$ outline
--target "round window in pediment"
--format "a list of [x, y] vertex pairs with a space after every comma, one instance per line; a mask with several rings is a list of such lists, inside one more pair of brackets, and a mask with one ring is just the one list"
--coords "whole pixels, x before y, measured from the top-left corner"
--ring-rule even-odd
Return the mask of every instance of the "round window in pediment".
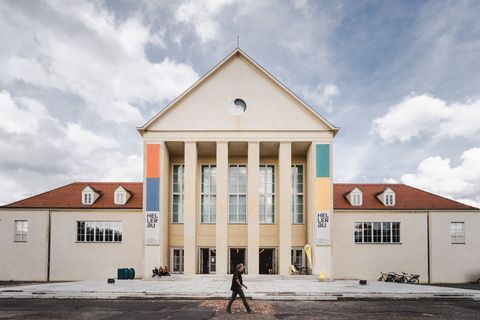
[[245, 101], [239, 98], [236, 98], [232, 103], [231, 110], [234, 115], [239, 115], [243, 114], [246, 110], [247, 109], [247, 105]]

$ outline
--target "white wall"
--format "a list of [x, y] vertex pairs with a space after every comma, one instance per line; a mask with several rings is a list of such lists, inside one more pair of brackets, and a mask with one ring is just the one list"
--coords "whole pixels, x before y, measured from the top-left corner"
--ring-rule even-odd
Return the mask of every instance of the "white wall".
[[[387, 272], [394, 271], [420, 274], [420, 279], [423, 283], [428, 281], [427, 258], [427, 216], [425, 212], [418, 213], [376, 212], [336, 212], [332, 224], [333, 267], [335, 279], [358, 279], [377, 280], [381, 272]], [[354, 222], [401, 222], [401, 244], [354, 244]]]
[[[68, 280], [105, 279], [117, 276], [117, 268], [130, 267], [135, 268], [136, 278], [143, 278], [144, 242], [144, 217], [141, 210], [78, 210], [76, 211], [56, 211], [52, 213], [51, 260], [51, 280]], [[123, 221], [123, 241], [119, 243], [102, 243], [76, 242], [76, 222], [79, 220], [118, 221]]]
[[[430, 212], [431, 234], [431, 280], [435, 283], [460, 283], [474, 281], [480, 278], [480, 212]], [[451, 244], [450, 225], [451, 222], [465, 222], [465, 244]]]
[[[47, 250], [48, 218], [48, 211], [42, 210], [26, 210], [0, 209], [0, 280], [44, 281], [47, 279]], [[14, 242], [14, 220], [28, 220], [28, 231], [27, 242]]]

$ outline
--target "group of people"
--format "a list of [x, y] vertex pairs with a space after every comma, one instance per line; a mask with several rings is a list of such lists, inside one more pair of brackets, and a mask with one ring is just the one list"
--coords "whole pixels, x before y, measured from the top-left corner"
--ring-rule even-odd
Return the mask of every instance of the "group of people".
[[168, 266], [164, 266], [163, 269], [161, 265], [159, 268], [155, 267], [154, 268], [152, 271], [153, 273], [152, 277], [170, 276], [170, 274]]

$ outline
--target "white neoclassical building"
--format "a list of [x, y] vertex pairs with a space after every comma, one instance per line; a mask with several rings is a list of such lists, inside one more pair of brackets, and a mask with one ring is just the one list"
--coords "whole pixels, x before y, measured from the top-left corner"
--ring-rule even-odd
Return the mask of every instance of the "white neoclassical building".
[[334, 184], [332, 151], [336, 128], [243, 52], [237, 48], [202, 78], [138, 130], [144, 143], [144, 181], [137, 183], [74, 183], [0, 208], [0, 256], [9, 258], [0, 261], [0, 280], [16, 279], [33, 280], [73, 280], [112, 277], [120, 267], [134, 267], [139, 278], [150, 278], [153, 267], [168, 266], [173, 273], [227, 274], [240, 262], [246, 263], [248, 274], [291, 274], [294, 269], [324, 276], [328, 279], [376, 279], [381, 271], [403, 271], [420, 274], [422, 282], [461, 282], [480, 278], [480, 255], [477, 249], [480, 244], [480, 211], [475, 208], [402, 184]]

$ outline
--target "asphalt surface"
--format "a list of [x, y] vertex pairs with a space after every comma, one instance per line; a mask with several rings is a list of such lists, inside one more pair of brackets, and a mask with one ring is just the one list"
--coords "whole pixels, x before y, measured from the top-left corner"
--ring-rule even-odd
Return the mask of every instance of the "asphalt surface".
[[113, 319], [117, 320], [128, 319], [186, 319], [190, 320], [199, 319], [345, 319], [387, 319], [391, 320], [402, 319], [480, 319], [480, 302], [468, 300], [410, 300], [402, 301], [396, 300], [370, 301], [300, 302], [296, 301], [280, 302], [256, 301], [249, 301], [255, 312], [254, 314], [247, 314], [239, 300], [235, 302], [232, 315], [228, 314], [224, 311], [227, 301], [219, 300], [194, 301], [148, 300], [78, 300], [22, 299], [0, 299], [0, 319]]

